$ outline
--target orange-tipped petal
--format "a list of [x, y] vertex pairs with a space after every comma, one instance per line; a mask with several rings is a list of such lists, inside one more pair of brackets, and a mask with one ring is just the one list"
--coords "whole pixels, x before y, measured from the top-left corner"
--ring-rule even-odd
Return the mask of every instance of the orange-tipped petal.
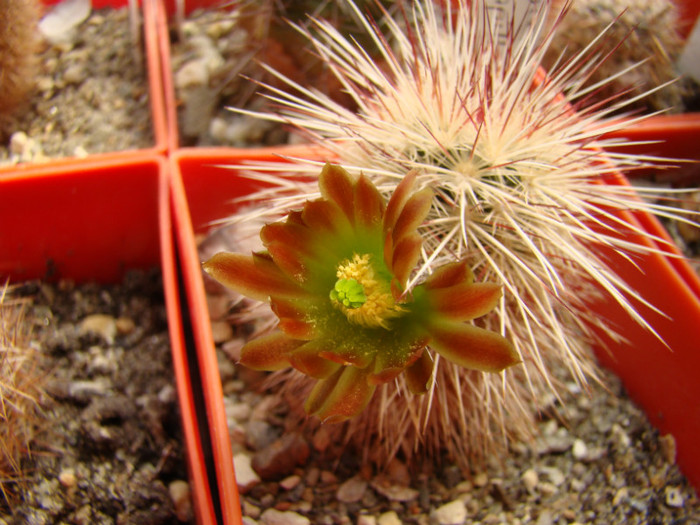
[[444, 318], [456, 321], [467, 321], [483, 316], [495, 308], [502, 294], [502, 287], [494, 283], [464, 283], [459, 285], [443, 288], [430, 290], [429, 295], [434, 312]]
[[427, 392], [430, 387], [433, 375], [434, 361], [431, 355], [428, 351], [423, 351], [419, 358], [411, 365], [406, 369], [405, 376], [406, 385], [411, 393], [418, 394], [423, 394]]
[[310, 340], [317, 336], [317, 331], [314, 323], [309, 320], [305, 306], [308, 307], [309, 302], [301, 304], [297, 301], [289, 301], [276, 298], [270, 301], [272, 311], [279, 319], [279, 329], [289, 336], [295, 339]]
[[432, 289], [450, 287], [464, 282], [471, 283], [474, 281], [473, 273], [465, 261], [458, 261], [460, 262], [449, 263], [437, 268], [426, 280], [424, 284], [425, 288], [429, 290]]
[[313, 388], [305, 406], [310, 414], [318, 416], [325, 423], [338, 423], [346, 420], [360, 413], [368, 404], [375, 390], [375, 385], [370, 385], [367, 381], [367, 376], [365, 371], [352, 366], [348, 366], [340, 369], [338, 373], [320, 382]]
[[325, 379], [340, 369], [342, 365], [323, 358], [318, 355], [319, 349], [315, 341], [311, 341], [295, 349], [289, 356], [289, 361], [292, 367], [309, 376], [316, 379]]
[[422, 244], [422, 238], [417, 234], [404, 236], [394, 247], [391, 265], [392, 272], [399, 283], [404, 287], [412, 271], [420, 258], [420, 251]]
[[310, 270], [305, 258], [301, 255], [297, 249], [291, 247], [287, 244], [280, 242], [269, 242], [266, 247], [276, 264], [288, 277], [301, 284], [305, 282], [309, 276]]
[[335, 387], [345, 367], [341, 366], [327, 378], [320, 380], [315, 384], [304, 403], [304, 408], [307, 414], [314, 415], [322, 406]]
[[274, 333], [254, 339], [246, 344], [242, 349], [240, 363], [249, 368], [257, 370], [272, 371], [281, 370], [290, 366], [289, 357], [290, 353], [306, 342], [290, 338], [281, 332], [274, 332]]
[[280, 243], [288, 246], [292, 249], [306, 257], [311, 257], [315, 254], [314, 249], [317, 240], [313, 232], [307, 226], [288, 222], [278, 222], [264, 225], [260, 232], [260, 238], [265, 246], [275, 243]]
[[354, 197], [353, 182], [348, 172], [339, 166], [327, 163], [325, 164], [319, 177], [319, 187], [323, 197], [335, 203], [343, 212], [352, 225], [354, 222], [354, 212], [353, 208], [354, 202]]
[[395, 189], [387, 205], [384, 217], [384, 233], [394, 229], [397, 221], [409, 197], [417, 176], [417, 172], [412, 170], [405, 176]]
[[381, 228], [383, 214], [385, 206], [383, 198], [375, 186], [362, 174], [354, 187], [354, 202], [355, 224], [358, 227], [363, 227], [367, 229]]
[[286, 276], [272, 261], [262, 254], [254, 254], [253, 257], [240, 254], [222, 252], [215, 255], [203, 264], [203, 268], [210, 276], [229, 288], [251, 298], [262, 301], [266, 301], [272, 296], [295, 298], [304, 297], [305, 291]]
[[498, 333], [464, 323], [443, 322], [431, 324], [429, 331], [431, 338], [430, 346], [442, 356], [452, 362], [465, 368], [488, 372], [499, 372], [520, 362], [518, 355], [510, 343]]
[[302, 213], [302, 218], [305, 224], [313, 231], [317, 234], [329, 233], [338, 236], [347, 236], [351, 231], [351, 227], [349, 222], [341, 209], [334, 203], [328, 200], [318, 199], [320, 200], [310, 201], [305, 204]]
[[433, 192], [428, 187], [419, 192], [415, 193], [406, 203], [398, 218], [392, 231], [392, 235], [395, 242], [399, 242], [403, 237], [412, 234], [425, 219], [429, 212], [432, 204]]

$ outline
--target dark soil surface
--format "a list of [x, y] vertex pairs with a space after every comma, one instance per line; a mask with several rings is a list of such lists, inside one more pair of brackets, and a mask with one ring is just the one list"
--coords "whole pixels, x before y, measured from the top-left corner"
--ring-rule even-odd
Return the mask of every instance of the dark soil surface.
[[61, 282], [55, 285], [38, 282], [25, 282], [17, 293], [33, 298], [34, 303], [26, 317], [34, 322], [32, 344], [40, 348], [41, 367], [46, 371], [45, 396], [41, 403], [45, 418], [45, 429], [35, 442], [33, 455], [25, 461], [26, 483], [19, 487], [19, 501], [10, 512], [0, 507], [0, 523], [21, 524], [77, 523], [84, 524], [160, 524], [191, 521], [186, 469], [165, 313], [159, 274], [134, 273], [127, 276], [122, 284], [114, 286]]

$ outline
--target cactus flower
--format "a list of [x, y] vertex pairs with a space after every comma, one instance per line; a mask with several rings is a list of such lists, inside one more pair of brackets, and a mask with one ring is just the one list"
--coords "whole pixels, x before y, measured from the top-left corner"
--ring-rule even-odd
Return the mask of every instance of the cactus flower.
[[415, 172], [405, 176], [386, 204], [376, 187], [363, 175], [354, 180], [342, 167], [326, 164], [319, 178], [321, 198], [306, 202], [301, 211], [291, 211], [285, 220], [264, 226], [260, 234], [266, 251], [251, 254], [219, 253], [203, 264], [206, 272], [226, 286], [249, 297], [268, 302], [279, 319], [278, 330], [250, 341], [242, 348], [241, 364], [260, 370], [279, 370], [290, 366], [317, 380], [305, 404], [306, 411], [326, 422], [340, 422], [363, 411], [378, 385], [395, 379], [403, 373], [408, 390], [419, 395], [427, 391], [433, 375], [434, 352], [457, 365], [486, 372], [498, 372], [520, 361], [516, 352], [502, 335], [466, 322], [489, 313], [496, 306], [502, 293], [500, 284], [476, 282], [466, 261], [450, 263], [438, 268], [421, 283], [408, 291], [407, 282], [421, 255], [422, 239], [416, 230], [430, 211], [433, 194], [429, 188], [414, 192]]

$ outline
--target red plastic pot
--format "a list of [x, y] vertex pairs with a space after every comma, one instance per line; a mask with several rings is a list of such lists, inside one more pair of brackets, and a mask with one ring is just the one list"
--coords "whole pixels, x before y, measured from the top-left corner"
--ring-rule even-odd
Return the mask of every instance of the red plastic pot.
[[0, 179], [0, 193], [3, 197], [3, 205], [0, 209], [0, 276], [13, 282], [36, 278], [53, 280], [67, 278], [80, 282], [95, 281], [103, 283], [119, 282], [127, 269], [161, 267], [167, 312], [175, 378], [182, 420], [193, 501], [200, 523], [215, 523], [214, 514], [197, 421], [194, 396], [184, 328], [180, 320], [181, 296], [177, 279], [169, 201], [166, 161], [162, 156], [144, 154], [131, 156], [118, 162], [104, 158], [87, 160], [74, 167], [65, 163], [36, 166], [3, 175]]
[[[634, 265], [614, 252], [606, 254], [612, 265], [646, 299], [666, 312], [669, 318], [649, 313], [649, 321], [668, 347], [652, 334], [638, 326], [620, 307], [608, 301], [592, 306], [623, 332], [630, 342], [626, 344], [607, 339], [596, 349], [601, 361], [621, 378], [631, 397], [643, 407], [652, 423], [662, 432], [673, 434], [677, 444], [679, 465], [696, 489], [700, 488], [700, 452], [695, 445], [695, 436], [700, 435], [700, 385], [695, 376], [700, 366], [700, 354], [693, 336], [700, 324], [700, 281], [691, 267], [673, 249], [663, 248], [671, 257], [658, 254], [636, 259]], [[216, 470], [218, 498], [221, 502], [221, 519], [227, 524], [241, 523], [238, 492], [232, 463], [231, 446], [225, 417], [221, 387], [203, 284], [201, 267], [194, 236], [209, 232], [212, 222], [236, 212], [234, 200], [255, 190], [255, 183], [238, 175], [235, 167], [249, 161], [279, 161], [280, 155], [323, 160], [323, 155], [317, 148], [297, 147], [254, 149], [213, 148], [207, 149], [178, 149], [178, 135], [173, 85], [169, 61], [168, 14], [173, 12], [173, 1], [161, 4], [157, 19], [161, 44], [172, 175], [172, 205], [192, 327], [207, 408], [206, 413]], [[700, 157], [697, 146], [700, 115], [690, 114], [679, 116], [662, 116], [631, 126], [615, 135], [632, 139], [657, 142], [638, 147], [638, 151], [661, 156], [692, 159]], [[623, 217], [664, 240], [669, 236], [655, 218], [645, 214], [622, 213]], [[686, 17], [696, 18], [700, 7], [691, 2], [680, 2]], [[214, 3], [202, 0], [195, 6], [205, 7]], [[638, 240], [648, 246], [652, 241]], [[621, 177], [619, 183], [626, 184], [626, 179]]]

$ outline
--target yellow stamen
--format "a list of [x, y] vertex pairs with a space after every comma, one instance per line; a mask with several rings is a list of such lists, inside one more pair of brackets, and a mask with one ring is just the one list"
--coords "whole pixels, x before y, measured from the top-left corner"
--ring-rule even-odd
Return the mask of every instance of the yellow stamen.
[[346, 259], [338, 266], [336, 275], [339, 280], [353, 280], [361, 285], [366, 299], [360, 306], [348, 307], [338, 300], [331, 299], [334, 305], [342, 311], [351, 323], [370, 328], [381, 328], [390, 329], [389, 320], [400, 316], [405, 310], [395, 303], [390, 287], [390, 282], [384, 279], [378, 278], [371, 262], [371, 256], [367, 254], [362, 255], [354, 254], [352, 260]]

